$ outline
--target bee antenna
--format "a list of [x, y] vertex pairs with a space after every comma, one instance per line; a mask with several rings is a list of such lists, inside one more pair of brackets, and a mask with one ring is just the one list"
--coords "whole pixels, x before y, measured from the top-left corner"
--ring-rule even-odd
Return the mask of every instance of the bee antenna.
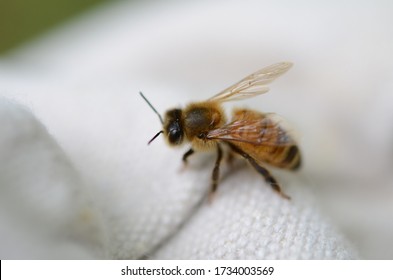
[[148, 143], [148, 145], [154, 140], [162, 133], [163, 133], [163, 131], [159, 131]]
[[[164, 122], [161, 115], [158, 112], [148, 100], [143, 94], [141, 91], [139, 92], [141, 96], [147, 103], [151, 108], [158, 116], [162, 124], [164, 123]], [[153, 139], [154, 141], [154, 139], [158, 134], [150, 141], [150, 143]]]

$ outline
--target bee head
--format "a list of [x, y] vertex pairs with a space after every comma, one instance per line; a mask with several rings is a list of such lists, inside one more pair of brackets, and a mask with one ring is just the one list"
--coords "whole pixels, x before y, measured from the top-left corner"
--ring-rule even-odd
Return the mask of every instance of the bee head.
[[174, 109], [167, 111], [164, 120], [164, 135], [167, 137], [169, 144], [174, 145], [178, 145], [182, 144], [184, 137], [184, 133], [182, 121], [182, 110], [180, 109]]
[[148, 143], [149, 144], [157, 138], [160, 134], [164, 133], [164, 134], [168, 140], [169, 144], [174, 145], [179, 145], [183, 142], [184, 136], [183, 124], [182, 119], [182, 109], [173, 109], [166, 112], [164, 119], [147, 99], [140, 91], [141, 98], [142, 97], [150, 107], [157, 115], [159, 117], [160, 121], [163, 125], [163, 130], [159, 131]]

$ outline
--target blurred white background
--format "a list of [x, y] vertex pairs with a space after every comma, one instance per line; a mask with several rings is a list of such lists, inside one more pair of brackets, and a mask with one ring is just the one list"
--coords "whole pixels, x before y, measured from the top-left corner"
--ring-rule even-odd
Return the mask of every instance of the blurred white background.
[[[309, 207], [321, 212], [356, 249], [360, 258], [373, 259], [393, 258], [393, 179], [391, 171], [393, 164], [393, 4], [389, 1], [282, 1], [181, 1], [115, 2], [91, 11], [28, 45], [0, 59], [0, 95], [24, 106], [34, 114], [47, 130], [56, 141], [54, 145], [67, 160], [60, 170], [69, 169], [78, 182], [68, 182], [71, 189], [68, 199], [73, 202], [74, 192], [86, 192], [93, 205], [88, 214], [74, 213], [77, 223], [86, 224], [86, 216], [96, 213], [83, 231], [76, 230], [74, 236], [86, 236], [92, 248], [103, 247], [78, 254], [71, 250], [68, 257], [142, 257], [149, 254], [182, 224], [194, 210], [205, 190], [196, 188], [194, 183], [198, 178], [198, 185], [209, 186], [210, 169], [197, 168], [177, 175], [183, 150], [171, 150], [160, 137], [148, 148], [145, 142], [160, 129], [160, 123], [138, 94], [141, 89], [160, 112], [174, 106], [182, 106], [190, 101], [206, 99], [254, 71], [279, 61], [292, 61], [295, 65], [289, 72], [271, 85], [271, 90], [266, 95], [227, 106], [245, 106], [267, 112], [275, 112], [288, 119], [299, 137], [304, 159], [303, 169], [298, 176], [277, 172], [277, 178], [295, 201], [301, 200], [303, 193], [313, 193], [316, 203]], [[180, 201], [193, 206], [184, 211], [183, 204], [171, 210], [171, 227], [152, 228], [150, 235], [134, 227], [148, 220], [154, 225], [155, 215], [168, 208], [157, 205], [157, 193], [165, 203], [172, 203], [170, 197], [183, 193]], [[5, 248], [2, 258], [23, 256], [24, 252], [11, 246], [18, 241], [11, 226], [13, 218], [7, 215], [0, 220], [3, 224], [1, 247]], [[12, 159], [22, 155], [21, 162], [28, 162], [36, 148], [30, 146], [31, 140], [26, 141], [30, 155], [3, 142], [3, 154]], [[25, 188], [26, 184], [4, 175], [1, 182], [4, 194], [12, 193], [15, 185]], [[133, 234], [116, 227], [125, 226], [130, 218], [134, 221]], [[48, 160], [44, 160], [43, 166], [53, 164], [53, 152], [46, 152]], [[3, 175], [14, 169], [2, 159]], [[24, 224], [22, 240], [28, 238], [30, 226]], [[65, 219], [63, 213], [48, 220]], [[91, 232], [98, 232], [99, 237], [90, 239]], [[26, 254], [27, 258], [48, 255]], [[9, 205], [3, 204], [4, 211], [10, 211]], [[116, 240], [101, 242], [114, 236]], [[11, 200], [21, 197], [10, 194]], [[21, 129], [15, 126], [7, 132]], [[225, 192], [224, 182], [219, 191]], [[127, 239], [134, 234], [138, 239]], [[47, 179], [45, 168], [42, 177]]]

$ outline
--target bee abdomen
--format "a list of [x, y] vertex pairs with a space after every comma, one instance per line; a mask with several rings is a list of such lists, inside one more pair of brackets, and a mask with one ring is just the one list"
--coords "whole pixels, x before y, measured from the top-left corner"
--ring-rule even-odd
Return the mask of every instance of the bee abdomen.
[[282, 168], [291, 169], [289, 170], [294, 170], [298, 169], [301, 165], [301, 159], [300, 152], [297, 146], [295, 145], [291, 145], [293, 146], [282, 147], [278, 147], [273, 150], [272, 153], [273, 164]]

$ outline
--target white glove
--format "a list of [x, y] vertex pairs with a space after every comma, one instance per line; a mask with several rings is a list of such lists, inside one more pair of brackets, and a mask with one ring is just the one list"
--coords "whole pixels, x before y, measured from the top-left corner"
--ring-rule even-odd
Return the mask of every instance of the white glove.
[[[191, 157], [189, 167], [180, 173], [182, 154], [165, 146], [163, 139], [157, 139], [151, 146], [147, 147], [143, 125], [143, 118], [139, 120], [131, 116], [125, 119], [136, 120], [121, 128], [108, 121], [108, 114], [128, 115], [127, 111], [121, 111], [115, 104], [105, 103], [109, 107], [107, 114], [100, 114], [92, 108], [86, 108], [86, 104], [96, 104], [103, 100], [99, 96], [79, 106], [70, 103], [72, 98], [55, 96], [64, 109], [72, 106], [74, 115], [62, 116], [61, 107], [48, 109], [48, 113], [54, 114], [50, 122], [57, 122], [57, 128], [48, 132], [32, 113], [18, 104], [2, 99], [0, 103], [1, 151], [0, 202], [1, 245], [1, 258], [150, 258], [191, 259], [195, 258], [212, 259], [285, 259], [292, 258], [297, 259], [354, 258], [354, 253], [339, 234], [318, 214], [317, 206], [312, 204], [294, 175], [285, 191], [292, 195], [292, 200], [285, 200], [271, 189], [258, 174], [246, 166], [236, 169], [222, 167], [222, 181], [212, 203], [203, 198], [210, 185], [210, 174], [213, 163], [211, 156], [201, 154]], [[132, 114], [140, 105], [133, 101], [128, 110]], [[85, 119], [95, 120], [95, 125]], [[61, 139], [60, 144], [56, 141], [56, 136]]]

